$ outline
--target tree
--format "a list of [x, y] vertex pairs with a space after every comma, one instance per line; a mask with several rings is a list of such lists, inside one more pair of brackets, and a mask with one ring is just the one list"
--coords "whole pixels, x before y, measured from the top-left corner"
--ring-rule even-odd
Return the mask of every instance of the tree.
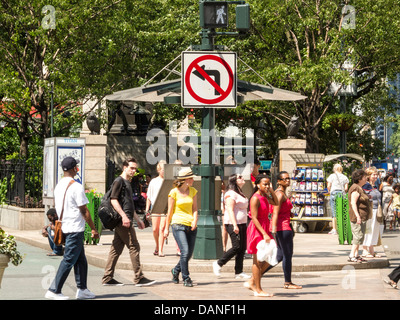
[[[195, 7], [178, 0], [175, 6], [171, 5], [172, 1], [162, 1], [114, 0], [110, 2], [105, 0], [70, 2], [61, 0], [53, 1], [50, 7], [46, 1], [34, 0], [28, 3], [16, 0], [12, 5], [4, 1], [0, 2], [0, 95], [2, 99], [0, 107], [0, 118], [7, 122], [7, 126], [17, 128], [20, 142], [20, 156], [27, 157], [28, 145], [33, 134], [45, 139], [50, 136], [51, 94], [51, 84], [54, 84], [54, 135], [68, 135], [70, 130], [80, 126], [86, 115], [81, 113], [81, 105], [88, 99], [98, 102], [106, 95], [114, 91], [136, 86], [153, 75], [175, 54], [173, 49], [185, 47]], [[177, 17], [180, 28], [172, 24]]]
[[[341, 113], [338, 92], [330, 93], [330, 83], [335, 82], [349, 84], [352, 80], [351, 74], [356, 73], [358, 87], [356, 96], [347, 98], [348, 112], [354, 113], [357, 108], [362, 113], [368, 113], [364, 105], [367, 98], [376, 95], [381, 97], [387, 77], [399, 72], [400, 58], [397, 51], [400, 39], [398, 31], [400, 9], [396, 1], [359, 1], [348, 9], [354, 8], [355, 28], [344, 28], [348, 23], [347, 18], [351, 18], [349, 11], [342, 12], [344, 5], [349, 5], [350, 1], [291, 0], [277, 1], [251, 1], [252, 34], [245, 42], [239, 42], [234, 46], [249, 65], [256, 66], [257, 71], [274, 86], [300, 92], [309, 98], [303, 101], [290, 103], [276, 102], [265, 102], [256, 106], [249, 105], [245, 107], [257, 111], [272, 120], [268, 121], [275, 127], [285, 125], [293, 114], [297, 114], [302, 122], [303, 134], [307, 141], [308, 152], [322, 152], [326, 147], [322, 122], [327, 113]], [[375, 107], [373, 116], [363, 117], [372, 128], [377, 115], [388, 113], [388, 104], [383, 104], [381, 109]], [[350, 73], [341, 69], [345, 62], [352, 62]], [[328, 145], [333, 143], [330, 131], [329, 140]]]

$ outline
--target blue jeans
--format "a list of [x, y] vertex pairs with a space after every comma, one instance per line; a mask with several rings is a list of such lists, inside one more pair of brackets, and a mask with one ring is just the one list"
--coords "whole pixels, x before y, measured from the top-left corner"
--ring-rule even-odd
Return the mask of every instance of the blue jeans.
[[331, 208], [332, 218], [336, 218], [336, 199], [337, 195], [342, 193], [342, 191], [334, 191], [330, 193], [330, 202]]
[[176, 274], [182, 273], [182, 280], [189, 278], [189, 274], [188, 263], [193, 253], [197, 233], [197, 229], [192, 231], [190, 226], [187, 226], [179, 224], [174, 224], [171, 226], [173, 233], [174, 237], [177, 243], [181, 253], [179, 262], [174, 269]]
[[276, 235], [278, 246], [277, 259], [278, 263], [282, 261], [282, 266], [284, 273], [285, 283], [291, 283], [292, 266], [293, 246], [293, 230], [285, 230], [283, 231], [277, 231]]
[[59, 246], [55, 245], [54, 240], [54, 235], [51, 234], [51, 230], [52, 231], [50, 227], [48, 227], [47, 230], [48, 234], [48, 238], [49, 244], [50, 246], [53, 251], [53, 253], [58, 255], [62, 255], [62, 246]]
[[73, 266], [74, 269], [75, 279], [78, 289], [87, 289], [87, 280], [88, 266], [85, 254], [84, 247], [84, 232], [78, 232], [76, 233], [71, 233], [65, 234], [66, 238], [65, 243], [65, 249], [63, 259], [61, 262], [55, 277], [49, 289], [49, 291], [56, 293], [61, 293], [62, 288]]

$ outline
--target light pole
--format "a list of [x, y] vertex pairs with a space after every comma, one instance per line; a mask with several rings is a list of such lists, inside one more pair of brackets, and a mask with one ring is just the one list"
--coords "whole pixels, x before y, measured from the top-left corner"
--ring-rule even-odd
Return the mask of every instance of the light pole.
[[[215, 140], [215, 108], [208, 106], [204, 106], [202, 111], [201, 160], [201, 164], [193, 168], [195, 173], [201, 176], [201, 208], [198, 212], [197, 239], [193, 254], [193, 259], [215, 259], [221, 256], [223, 252], [222, 245], [222, 240], [221, 227], [217, 217], [215, 205], [215, 177], [218, 175], [223, 176], [223, 166], [216, 166], [212, 148]], [[214, 28], [218, 27], [223, 28], [228, 26], [227, 20], [228, 8], [228, 3], [242, 5], [236, 9], [236, 26], [240, 25], [239, 31], [246, 31], [249, 27], [249, 10], [244, 1], [214, 1], [202, 0], [199, 4], [200, 9], [201, 41], [201, 46], [192, 46], [204, 51], [211, 51], [224, 48], [214, 44], [214, 39], [215, 35], [237, 35], [240, 33], [226, 32], [216, 32]], [[218, 10], [225, 12], [225, 19], [222, 20], [218, 18]], [[242, 17], [244, 17], [248, 24], [244, 23]], [[241, 10], [245, 10], [244, 14]]]
[[53, 102], [54, 85], [53, 81], [52, 83], [51, 81], [51, 92], [50, 90], [51, 98], [51, 137], [55, 136], [53, 134], [54, 121]]

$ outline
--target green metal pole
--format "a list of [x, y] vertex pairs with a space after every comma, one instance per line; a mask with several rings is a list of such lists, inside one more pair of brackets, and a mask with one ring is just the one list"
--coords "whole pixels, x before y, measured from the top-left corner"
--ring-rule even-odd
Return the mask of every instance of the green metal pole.
[[202, 147], [202, 156], [198, 174], [201, 176], [201, 190], [200, 209], [198, 212], [197, 237], [193, 255], [193, 259], [217, 259], [223, 254], [222, 245], [221, 226], [217, 218], [215, 207], [215, 196], [220, 197], [220, 194], [216, 194], [215, 186], [216, 166], [213, 157], [213, 137], [214, 129], [215, 109], [209, 108], [204, 108], [203, 111], [201, 149]]
[[[197, 236], [193, 254], [193, 259], [206, 259], [210, 260], [219, 258], [223, 254], [222, 244], [221, 226], [217, 218], [215, 207], [215, 196], [221, 197], [215, 194], [215, 180], [216, 172], [215, 159], [213, 159], [213, 139], [215, 119], [215, 109], [211, 108], [203, 108], [201, 146], [202, 151], [201, 164], [199, 165], [197, 174], [201, 175], [201, 190], [200, 209], [198, 213]], [[201, 34], [202, 39], [201, 50], [206, 51], [210, 51], [214, 50], [214, 37], [213, 39], [214, 30], [202, 29]]]

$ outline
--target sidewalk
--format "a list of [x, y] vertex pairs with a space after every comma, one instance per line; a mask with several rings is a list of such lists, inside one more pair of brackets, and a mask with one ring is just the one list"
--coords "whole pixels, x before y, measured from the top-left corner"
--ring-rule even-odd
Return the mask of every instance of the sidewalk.
[[[336, 236], [325, 233], [296, 233], [294, 241], [293, 272], [306, 272], [342, 270], [344, 266], [350, 265], [357, 269], [364, 269], [385, 268], [389, 266], [389, 260], [382, 246], [377, 246], [374, 251], [383, 257], [367, 259], [368, 262], [355, 264], [347, 262], [347, 259], [351, 246], [346, 244], [340, 245]], [[144, 271], [159, 272], [169, 272], [175, 266], [179, 259], [176, 253], [176, 244], [171, 234], [168, 244], [164, 246], [164, 251], [165, 257], [161, 257], [153, 255], [155, 244], [152, 234], [151, 227], [144, 230], [136, 229], [138, 238], [141, 248], [140, 256]], [[98, 245], [85, 245], [86, 256], [89, 264], [102, 268], [106, 267], [105, 266], [113, 236], [111, 231], [105, 230], [102, 234]], [[6, 232], [15, 236], [17, 240], [50, 251], [47, 238], [42, 237], [40, 230], [15, 230], [4, 228]], [[212, 273], [212, 260], [207, 260], [191, 259], [190, 264], [190, 272]], [[125, 249], [119, 260], [116, 268], [123, 270], [131, 270], [131, 264], [127, 249]], [[244, 262], [244, 272], [251, 274], [252, 260], [248, 255]], [[233, 274], [234, 260], [231, 260], [227, 265], [222, 268], [222, 273], [228, 272]], [[269, 272], [282, 272], [281, 263], [276, 267]], [[228, 248], [230, 243], [228, 239]]]

